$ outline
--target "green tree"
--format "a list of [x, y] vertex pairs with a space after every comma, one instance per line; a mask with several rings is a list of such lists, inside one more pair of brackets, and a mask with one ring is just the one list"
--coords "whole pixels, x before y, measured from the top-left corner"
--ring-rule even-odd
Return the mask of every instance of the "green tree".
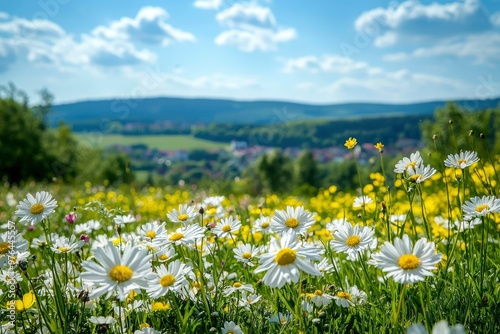
[[304, 150], [295, 163], [295, 182], [297, 186], [308, 185], [315, 187], [317, 187], [318, 183], [318, 167], [317, 162], [310, 150]]
[[293, 184], [293, 166], [289, 157], [282, 154], [281, 150], [277, 149], [270, 154], [264, 154], [257, 162], [257, 169], [260, 180], [261, 179], [266, 191], [274, 193], [288, 192]]

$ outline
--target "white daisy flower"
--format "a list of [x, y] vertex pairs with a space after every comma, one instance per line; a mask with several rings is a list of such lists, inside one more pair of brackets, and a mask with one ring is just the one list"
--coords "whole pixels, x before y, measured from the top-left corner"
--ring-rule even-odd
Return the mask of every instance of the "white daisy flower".
[[241, 296], [241, 297], [238, 301], [238, 305], [241, 307], [249, 308], [249, 306], [254, 304], [258, 302], [261, 298], [262, 296], [254, 294], [249, 294], [245, 291], [243, 289]]
[[354, 227], [350, 224], [345, 224], [333, 234], [334, 240], [330, 241], [332, 248], [338, 252], [342, 252], [348, 255], [348, 260], [359, 260], [359, 255], [367, 249], [374, 249], [377, 245], [377, 241], [374, 235], [374, 230], [366, 226], [359, 226], [357, 223]]
[[132, 223], [136, 221], [135, 217], [131, 214], [127, 215], [119, 215], [115, 217], [114, 217], [113, 221], [114, 219], [115, 224], [120, 225], [122, 225]]
[[351, 287], [348, 287], [347, 291], [340, 291], [334, 296], [335, 302], [338, 306], [341, 306], [345, 308], [350, 307], [357, 305], [363, 304], [367, 298], [367, 294], [364, 292], [359, 290], [356, 285]]
[[467, 201], [463, 204], [462, 209], [465, 214], [464, 219], [469, 220], [476, 217], [480, 217], [488, 215], [489, 213], [493, 213], [500, 212], [500, 199], [498, 199], [494, 196], [487, 196], [485, 195], [481, 197], [476, 196]]
[[314, 310], [314, 306], [312, 304], [305, 300], [302, 300], [300, 307], [305, 316], [307, 317], [312, 314]]
[[178, 223], [189, 224], [199, 216], [199, 209], [197, 209], [193, 206], [192, 206], [185, 204], [180, 204], [178, 208], [178, 210], [174, 209], [168, 213], [167, 212], [167, 217], [173, 222]]
[[325, 257], [318, 263], [316, 263], [314, 264], [316, 268], [317, 269], [321, 272], [321, 276], [324, 276], [325, 273], [330, 273], [334, 271], [338, 266], [335, 262], [332, 264], [329, 259]]
[[174, 232], [169, 234], [168, 237], [167, 242], [177, 245], [183, 244], [189, 246], [193, 245], [196, 241], [197, 244], [199, 240], [205, 237], [205, 229], [198, 225], [194, 224], [193, 225], [185, 226], [179, 228]]
[[414, 168], [412, 168], [408, 170], [407, 175], [407, 179], [415, 183], [421, 183], [426, 180], [433, 176], [436, 172], [436, 170], [429, 165], [428, 165], [424, 167], [424, 165], [418, 165]]
[[460, 221], [456, 220], [454, 223], [454, 229], [459, 232], [462, 232], [468, 229], [472, 229], [476, 226], [482, 224], [482, 220], [481, 219], [476, 217], [470, 220], [466, 220]]
[[243, 334], [242, 330], [241, 330], [240, 326], [236, 325], [233, 321], [227, 322], [226, 320], [224, 323], [224, 327], [220, 329], [222, 329], [222, 334]]
[[146, 250], [140, 250], [136, 247], [126, 246], [123, 249], [123, 256], [119, 253], [117, 248], [112, 243], [108, 243], [105, 247], [94, 250], [94, 257], [97, 261], [88, 260], [83, 262], [82, 266], [86, 271], [81, 274], [82, 279], [85, 284], [96, 286], [89, 297], [95, 299], [106, 293], [106, 298], [111, 297], [114, 292], [117, 291], [119, 300], [125, 300], [131, 290], [135, 290], [141, 288], [146, 289], [155, 276], [152, 272], [150, 263], [151, 257]]
[[48, 192], [43, 191], [41, 192], [37, 192], [34, 198], [31, 194], [27, 194], [26, 199], [20, 202], [15, 213], [16, 216], [21, 217], [20, 222], [28, 222], [32, 225], [36, 225], [37, 223], [51, 215], [57, 207], [57, 203]]
[[271, 232], [271, 218], [267, 216], [263, 216], [255, 220], [253, 227], [253, 229], [255, 232], [259, 232], [263, 234], [267, 234]]
[[275, 315], [268, 318], [268, 319], [270, 323], [275, 323], [283, 325], [293, 320], [293, 315], [290, 313], [283, 313], [279, 312], [278, 315]]
[[165, 228], [165, 223], [160, 224], [156, 221], [141, 225], [141, 226], [137, 227], [137, 233], [141, 240], [149, 243], [158, 244], [158, 247], [162, 245], [167, 237], [167, 231]]
[[155, 251], [153, 255], [153, 259], [155, 259], [159, 261], [160, 262], [165, 262], [175, 257], [176, 253], [174, 248], [169, 246], [164, 246], [157, 249], [155, 249]]
[[101, 316], [97, 317], [96, 316], [92, 316], [89, 318], [89, 322], [98, 325], [112, 325], [116, 323], [117, 321], [113, 318], [111, 316], [105, 317]]
[[404, 284], [411, 284], [424, 280], [426, 276], [433, 276], [432, 270], [436, 270], [436, 266], [441, 260], [442, 254], [438, 253], [436, 254], [434, 242], [429, 242], [424, 238], [417, 241], [414, 246], [409, 236], [405, 234], [401, 240], [398, 236], [394, 241], [394, 245], [386, 241], [382, 246], [379, 253], [372, 254], [373, 261], [369, 262], [386, 272], [388, 277], [393, 277], [394, 281]]
[[335, 232], [345, 224], [351, 224], [344, 218], [340, 218], [342, 219], [334, 219], [329, 223], [327, 223], [326, 228], [329, 232], [333, 234]]
[[354, 208], [361, 208], [365, 207], [369, 204], [373, 203], [373, 200], [368, 196], [362, 196], [355, 198], [353, 205]]
[[0, 281], [10, 286], [10, 285], [18, 283], [23, 281], [23, 276], [18, 272], [12, 270], [9, 266], [6, 270], [2, 270], [0, 273]]
[[252, 285], [250, 284], [244, 284], [240, 282], [235, 282], [230, 286], [226, 287], [223, 292], [224, 296], [227, 297], [236, 292], [239, 292], [246, 291], [253, 294], [255, 291]]
[[399, 174], [400, 173], [408, 172], [408, 171], [417, 169], [416, 168], [416, 166], [423, 164], [423, 160], [420, 155], [420, 151], [416, 151], [416, 152], [411, 154], [409, 158], [405, 157], [401, 160], [398, 161], [395, 166], [394, 172]]
[[256, 246], [251, 244], [241, 244], [232, 250], [235, 254], [234, 256], [237, 261], [241, 262], [246, 265], [251, 266], [255, 266], [253, 265], [252, 260], [256, 258], [259, 253], [260, 249]]
[[405, 214], [395, 214], [390, 216], [390, 221], [395, 224], [402, 223], [406, 220], [407, 215]]
[[454, 155], [450, 154], [444, 162], [445, 166], [460, 169], [464, 169], [479, 161], [480, 160], [478, 157], [476, 152], [465, 151]]
[[224, 200], [224, 196], [211, 196], [213, 197], [208, 197], [204, 199], [203, 203], [205, 215], [209, 217], [214, 217], [216, 218], [222, 216], [224, 212], [222, 205], [222, 201]]
[[22, 236], [22, 235], [16, 232], [14, 235], [9, 231], [0, 234], [0, 268], [2, 268], [6, 265], [10, 258], [14, 256], [16, 257], [24, 253], [28, 250], [28, 242]]
[[[436, 323], [433, 327], [431, 334], [466, 334], [464, 326], [460, 324], [456, 324], [455, 326], [449, 327], [446, 320], [443, 320]], [[421, 324], [414, 324], [407, 328], [406, 334], [428, 334], [426, 327]]]
[[99, 230], [101, 228], [101, 224], [100, 221], [96, 220], [90, 220], [85, 223], [76, 225], [75, 224], [74, 233], [77, 234], [85, 233], [87, 234], [93, 231]]
[[316, 290], [311, 295], [311, 302], [315, 304], [317, 306], [315, 307], [320, 307], [329, 305], [334, 297], [331, 295], [320, 290]]
[[165, 295], [170, 291], [178, 295], [189, 283], [186, 278], [187, 273], [193, 269], [187, 266], [179, 260], [175, 260], [166, 267], [162, 264], [157, 270], [155, 277], [147, 289], [148, 295], [152, 298], [158, 298]]
[[162, 334], [162, 332], [156, 330], [150, 327], [145, 327], [140, 330], [138, 330], [134, 331], [134, 334]]
[[304, 235], [311, 226], [316, 222], [312, 214], [301, 206], [294, 208], [291, 206], [287, 206], [286, 210], [276, 210], [271, 223], [272, 230], [281, 234], [286, 232], [291, 231], [296, 234], [300, 234]]
[[75, 253], [79, 251], [81, 249], [85, 242], [84, 240], [76, 239], [75, 235], [71, 235], [71, 236], [68, 240], [68, 238], [64, 236], [60, 236], [56, 239], [52, 239], [53, 245], [54, 246], [51, 246], [52, 251], [57, 254], [71, 253]]
[[286, 284], [292, 282], [297, 283], [300, 277], [299, 269], [309, 274], [317, 276], [321, 274], [309, 260], [321, 260], [323, 251], [324, 250], [309, 246], [304, 246], [297, 241], [297, 235], [292, 231], [283, 234], [278, 242], [274, 237], [271, 242], [270, 252], [262, 255], [259, 260], [260, 266], [253, 272], [256, 273], [267, 271], [263, 278], [263, 283], [271, 287], [276, 287], [280, 288]]
[[220, 238], [231, 237], [239, 230], [241, 226], [241, 221], [237, 218], [233, 218], [231, 215], [230, 217], [222, 219], [222, 220], [218, 222], [214, 228], [213, 227], [212, 232]]

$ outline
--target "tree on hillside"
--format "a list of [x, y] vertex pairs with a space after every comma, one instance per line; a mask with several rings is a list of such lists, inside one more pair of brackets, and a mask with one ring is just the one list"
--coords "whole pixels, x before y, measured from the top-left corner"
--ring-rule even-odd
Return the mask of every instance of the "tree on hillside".
[[295, 163], [295, 182], [297, 186], [308, 185], [315, 187], [317, 187], [318, 179], [318, 167], [317, 162], [310, 150], [304, 150]]
[[293, 183], [293, 167], [290, 158], [282, 154], [281, 150], [277, 149], [270, 154], [264, 154], [257, 162], [257, 169], [259, 178], [262, 180], [265, 190], [272, 193], [289, 191]]

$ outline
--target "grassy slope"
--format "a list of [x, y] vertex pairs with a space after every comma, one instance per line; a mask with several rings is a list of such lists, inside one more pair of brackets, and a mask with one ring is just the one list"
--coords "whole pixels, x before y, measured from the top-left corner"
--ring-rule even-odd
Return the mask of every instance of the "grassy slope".
[[112, 135], [95, 136], [82, 134], [76, 134], [77, 139], [83, 144], [86, 145], [102, 147], [107, 147], [116, 144], [122, 145], [145, 144], [150, 148], [166, 150], [182, 149], [186, 150], [201, 149], [216, 149], [228, 147], [228, 144], [214, 142], [212, 141], [195, 138], [190, 135], [152, 135], [134, 136]]

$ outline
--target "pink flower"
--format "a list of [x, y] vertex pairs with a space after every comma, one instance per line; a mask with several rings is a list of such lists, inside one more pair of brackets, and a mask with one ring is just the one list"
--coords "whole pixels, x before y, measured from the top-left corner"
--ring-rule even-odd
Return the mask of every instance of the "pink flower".
[[82, 240], [86, 243], [88, 243], [90, 238], [88, 235], [83, 234], [80, 236], [80, 240]]
[[69, 214], [65, 216], [65, 218], [67, 222], [72, 224], [76, 222], [77, 216], [75, 212], [70, 212]]

